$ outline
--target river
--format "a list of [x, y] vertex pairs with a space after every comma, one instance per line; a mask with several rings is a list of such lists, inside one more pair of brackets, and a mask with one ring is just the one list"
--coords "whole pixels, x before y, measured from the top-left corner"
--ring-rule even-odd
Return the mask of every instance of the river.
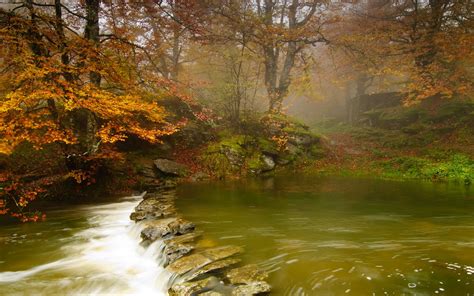
[[[276, 178], [267, 178], [216, 183], [186, 184], [178, 188], [177, 208], [185, 218], [196, 223], [198, 229], [205, 232], [197, 247], [199, 249], [230, 244], [244, 247], [245, 251], [242, 255], [243, 263], [256, 264], [270, 274], [269, 282], [273, 287], [272, 295], [465, 295], [474, 295], [474, 195], [469, 187], [453, 184], [389, 181], [354, 178], [283, 176]], [[0, 229], [0, 295], [18, 295], [87, 294], [165, 295], [170, 276], [160, 265], [160, 241], [146, 248], [140, 246], [140, 225], [129, 220], [129, 215], [140, 200], [139, 195], [104, 204], [72, 206], [65, 208], [49, 210], [47, 221], [40, 223], [14, 224], [2, 225]]]
[[289, 176], [213, 184], [189, 185], [180, 187], [177, 205], [180, 212], [206, 234], [205, 246], [228, 244], [244, 246], [244, 263], [256, 263], [270, 273], [269, 283], [273, 286], [274, 295], [465, 295], [474, 295], [474, 192], [467, 187], [454, 184], [439, 184], [427, 182], [405, 182], [350, 178]]
[[160, 245], [152, 245], [145, 249], [140, 246], [140, 226], [129, 219], [129, 215], [142, 198], [135, 195], [116, 202], [90, 206], [74, 206], [67, 209], [48, 211], [48, 219], [44, 222], [2, 226], [0, 230], [0, 294], [7, 295], [100, 295], [105, 294], [122, 295], [165, 295], [167, 281], [169, 277], [158, 263]]

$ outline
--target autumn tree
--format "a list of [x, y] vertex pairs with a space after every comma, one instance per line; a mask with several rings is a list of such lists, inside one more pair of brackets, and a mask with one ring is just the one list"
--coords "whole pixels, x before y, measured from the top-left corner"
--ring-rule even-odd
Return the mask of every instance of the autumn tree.
[[216, 10], [218, 14], [225, 16], [229, 25], [240, 28], [243, 35], [247, 36], [251, 42], [251, 46], [261, 55], [261, 59], [264, 66], [264, 83], [267, 93], [270, 112], [281, 112], [283, 100], [287, 96], [291, 82], [292, 71], [296, 65], [298, 56], [311, 45], [327, 41], [322, 34], [322, 26], [326, 20], [324, 12], [327, 6], [326, 2], [316, 0], [312, 1], [286, 0], [266, 0], [264, 1], [226, 1]]
[[353, 61], [355, 65], [364, 65], [370, 75], [379, 77], [388, 75], [395, 76], [404, 81], [402, 89], [409, 94], [409, 101], [417, 101], [424, 98], [437, 95], [446, 97], [461, 96], [472, 93], [473, 88], [471, 67], [473, 58], [472, 45], [472, 4], [468, 1], [394, 1], [383, 0], [371, 2], [354, 4], [352, 8], [353, 13], [351, 17], [346, 19], [347, 23], [359, 29], [340, 32], [337, 42], [340, 48], [347, 49], [354, 57]]
[[[36, 149], [43, 149], [51, 145], [59, 145], [65, 158], [76, 157], [81, 162], [110, 156], [112, 145], [133, 135], [150, 142], [159, 142], [161, 136], [175, 132], [178, 126], [167, 122], [167, 112], [157, 104], [157, 99], [170, 93], [169, 83], [158, 93], [152, 92], [141, 84], [143, 78], [136, 75], [122, 75], [124, 68], [134, 68], [133, 60], [123, 60], [117, 57], [131, 54], [136, 49], [124, 36], [110, 39], [101, 35], [100, 22], [102, 7], [99, 0], [88, 0], [81, 4], [69, 6], [59, 0], [48, 2], [37, 2], [25, 0], [0, 11], [0, 153], [11, 154], [20, 143], [29, 143]], [[12, 199], [12, 194], [2, 195], [2, 205], [14, 211], [15, 205], [20, 211], [28, 202], [20, 203]], [[69, 173], [79, 181], [83, 180], [84, 174], [72, 166]], [[158, 89], [160, 82], [150, 78]]]

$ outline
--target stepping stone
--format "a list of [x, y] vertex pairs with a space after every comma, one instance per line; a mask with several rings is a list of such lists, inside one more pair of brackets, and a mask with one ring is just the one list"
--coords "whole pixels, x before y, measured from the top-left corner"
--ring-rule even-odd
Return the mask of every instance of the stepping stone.
[[250, 264], [245, 266], [236, 268], [231, 270], [226, 273], [227, 278], [231, 284], [249, 284], [258, 281], [263, 281], [268, 278], [268, 274], [260, 269], [254, 264]]

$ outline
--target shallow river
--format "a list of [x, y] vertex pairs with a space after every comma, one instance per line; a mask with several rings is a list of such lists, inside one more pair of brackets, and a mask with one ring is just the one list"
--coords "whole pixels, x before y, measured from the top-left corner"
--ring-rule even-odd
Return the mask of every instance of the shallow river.
[[[182, 214], [205, 232], [198, 248], [231, 244], [245, 246], [244, 263], [255, 263], [270, 273], [269, 281], [274, 287], [274, 295], [436, 295], [474, 295], [474, 189], [456, 185], [339, 178], [280, 178], [221, 183], [185, 185], [178, 190], [179, 197], [177, 205]], [[49, 210], [47, 222], [16, 225], [0, 225], [0, 295], [44, 295], [109, 294], [164, 295], [169, 277], [157, 263], [159, 255], [159, 243], [144, 250], [139, 244], [140, 225], [135, 225], [127, 218], [141, 197], [131, 197], [118, 201], [100, 205], [74, 206], [63, 209]]]
[[104, 294], [145, 295], [164, 295], [168, 276], [157, 263], [160, 247], [152, 245], [147, 249], [140, 247], [140, 226], [133, 223], [128, 217], [141, 198], [137, 196], [123, 199], [117, 202], [100, 205], [70, 207], [66, 210], [49, 210], [46, 222], [15, 225], [0, 225], [0, 295], [100, 295]]
[[414, 182], [399, 182], [375, 180], [339, 178], [275, 178], [218, 184], [186, 185], [179, 190], [178, 208], [182, 214], [204, 231], [206, 239], [202, 246], [229, 244], [245, 246], [244, 260], [250, 263], [257, 263], [271, 274], [269, 281], [274, 287], [275, 295], [468, 295], [474, 295], [474, 190], [462, 186]]

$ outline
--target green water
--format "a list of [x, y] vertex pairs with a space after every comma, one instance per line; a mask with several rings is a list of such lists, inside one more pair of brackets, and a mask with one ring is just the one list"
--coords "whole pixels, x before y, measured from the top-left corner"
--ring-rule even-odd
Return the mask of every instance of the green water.
[[457, 185], [341, 178], [281, 177], [258, 180], [222, 183], [184, 185], [180, 188], [177, 206], [184, 216], [195, 223], [206, 233], [200, 247], [230, 244], [245, 246], [244, 262], [255, 263], [270, 273], [269, 281], [277, 295], [474, 295], [474, 193], [472, 189]]

